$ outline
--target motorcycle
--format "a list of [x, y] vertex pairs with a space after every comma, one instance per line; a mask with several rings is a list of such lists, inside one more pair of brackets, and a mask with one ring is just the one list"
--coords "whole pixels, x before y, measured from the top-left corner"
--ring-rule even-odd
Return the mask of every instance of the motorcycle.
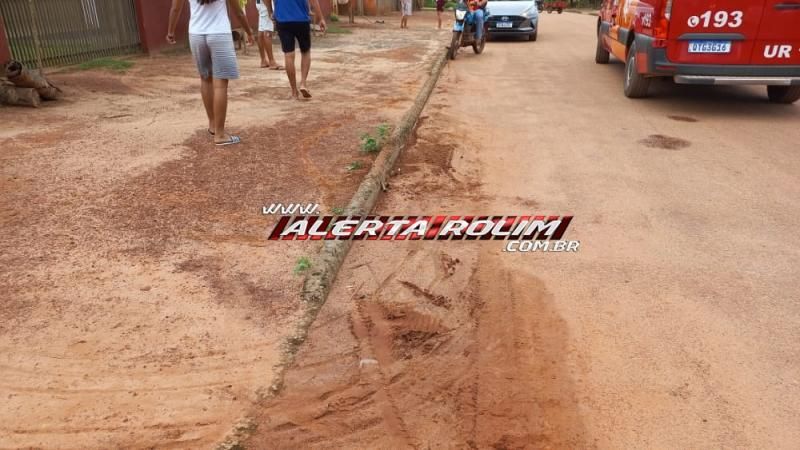
[[[476, 40], [475, 15], [464, 0], [459, 0], [455, 8], [455, 22], [453, 28], [453, 33], [448, 55], [451, 60], [455, 60], [459, 48], [471, 45], [475, 54], [480, 54], [484, 49], [488, 33], [488, 21], [484, 21], [484, 30], [480, 41]], [[484, 11], [484, 17], [488, 18], [488, 11]]]

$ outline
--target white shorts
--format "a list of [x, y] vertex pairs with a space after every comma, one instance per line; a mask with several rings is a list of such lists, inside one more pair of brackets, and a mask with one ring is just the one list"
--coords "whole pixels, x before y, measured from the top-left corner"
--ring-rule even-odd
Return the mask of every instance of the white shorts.
[[268, 10], [262, 1], [256, 4], [259, 14], [259, 23], [258, 32], [274, 32], [274, 25], [272, 21], [269, 17]]
[[401, 5], [402, 15], [405, 16], [412, 16], [413, 6], [412, 0], [401, 0]]

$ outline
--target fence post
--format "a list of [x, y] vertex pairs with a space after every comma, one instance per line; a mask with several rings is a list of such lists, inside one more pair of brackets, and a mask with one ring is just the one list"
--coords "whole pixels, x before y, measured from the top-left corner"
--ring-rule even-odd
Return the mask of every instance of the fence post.
[[34, 40], [34, 52], [36, 60], [37, 67], [40, 74], [44, 73], [41, 54], [41, 44], [39, 35], [38, 31], [37, 18], [36, 14], [33, 0], [28, 0], [29, 7], [31, 19], [31, 29]]

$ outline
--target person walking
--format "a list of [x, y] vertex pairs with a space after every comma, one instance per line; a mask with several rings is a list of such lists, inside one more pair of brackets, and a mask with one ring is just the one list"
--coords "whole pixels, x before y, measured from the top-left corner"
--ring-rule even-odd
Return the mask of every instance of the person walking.
[[401, 10], [402, 16], [400, 25], [401, 29], [405, 28], [406, 30], [408, 27], [408, 17], [412, 16], [413, 5], [412, 0], [401, 0]]
[[[274, 9], [271, 1], [266, 2], [270, 17], [274, 19], [284, 55], [284, 63], [293, 98], [299, 99], [301, 95], [306, 99], [313, 97], [307, 85], [307, 81], [311, 63], [311, 26], [309, 2], [313, 8], [315, 16], [319, 18], [320, 30], [324, 32], [327, 27], [318, 0], [274, 0]], [[300, 50], [301, 56], [301, 79], [298, 87], [295, 63], [295, 41]]]
[[269, 15], [269, 11], [266, 5], [267, 1], [271, 2], [273, 0], [256, 0], [256, 6], [259, 13], [259, 24], [257, 41], [261, 58], [261, 67], [273, 70], [281, 70], [282, 68], [274, 59], [272, 44], [272, 38], [274, 31], [274, 24]]
[[[214, 143], [219, 146], [241, 143], [241, 137], [226, 133], [225, 126], [228, 98], [228, 80], [239, 78], [239, 70], [232, 35], [232, 30], [228, 14], [228, 8], [233, 11], [242, 28], [246, 31], [250, 45], [254, 44], [253, 33], [237, 0], [188, 0], [190, 4], [189, 39], [190, 46], [201, 80], [201, 95], [208, 119], [208, 133], [213, 136]], [[175, 44], [175, 29], [186, 0], [172, 0], [166, 39], [170, 44]]]
[[441, 30], [442, 28], [442, 15], [444, 11], [445, 4], [445, 0], [436, 0], [436, 8], [438, 23], [438, 25], [437, 29]]

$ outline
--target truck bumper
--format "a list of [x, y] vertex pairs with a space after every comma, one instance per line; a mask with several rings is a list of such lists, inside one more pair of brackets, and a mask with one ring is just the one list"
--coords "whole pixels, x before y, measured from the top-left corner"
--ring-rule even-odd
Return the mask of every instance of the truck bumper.
[[715, 65], [674, 63], [667, 58], [666, 49], [654, 46], [655, 39], [645, 35], [636, 35], [640, 73], [646, 76], [652, 76], [673, 77], [676, 83], [685, 84], [722, 85], [800, 85], [800, 66], [794, 65]]
[[719, 85], [772, 85], [785, 86], [800, 85], [800, 77], [766, 77], [744, 76], [718, 76], [696, 75], [675, 75], [673, 78], [676, 83], [681, 84]]

